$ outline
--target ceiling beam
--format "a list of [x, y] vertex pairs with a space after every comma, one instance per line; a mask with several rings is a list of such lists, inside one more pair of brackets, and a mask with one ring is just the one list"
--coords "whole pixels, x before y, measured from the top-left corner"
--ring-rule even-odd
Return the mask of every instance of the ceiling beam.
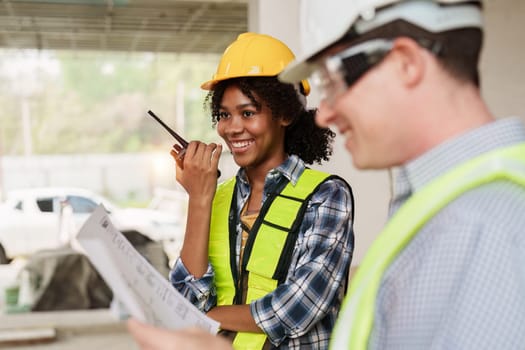
[[0, 47], [47, 49], [141, 51], [164, 52], [190, 52], [221, 53], [229, 42], [233, 41], [238, 34], [247, 30], [247, 1], [201, 0], [129, 0], [125, 6], [122, 1], [105, 0], [97, 5], [56, 3], [35, 1], [23, 1], [1, 0], [3, 4], [0, 8]]

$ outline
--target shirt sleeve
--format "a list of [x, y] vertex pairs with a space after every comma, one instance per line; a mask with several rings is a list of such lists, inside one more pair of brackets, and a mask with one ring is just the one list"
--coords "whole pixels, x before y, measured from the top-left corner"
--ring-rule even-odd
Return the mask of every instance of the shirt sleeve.
[[273, 345], [278, 346], [287, 338], [300, 337], [306, 333], [329, 313], [339, 308], [342, 289], [346, 283], [353, 249], [353, 232], [352, 228], [353, 202], [349, 188], [339, 180], [329, 180], [323, 184], [311, 199], [302, 224], [287, 280], [271, 293], [251, 303], [251, 311], [256, 323], [267, 335]]
[[175, 263], [173, 268], [169, 276], [171, 284], [188, 300], [200, 310], [207, 313], [211, 308], [215, 306], [217, 301], [215, 286], [213, 282], [214, 276], [214, 272], [212, 267], [209, 263], [206, 273], [200, 278], [195, 278], [195, 276], [190, 274], [179, 257]]

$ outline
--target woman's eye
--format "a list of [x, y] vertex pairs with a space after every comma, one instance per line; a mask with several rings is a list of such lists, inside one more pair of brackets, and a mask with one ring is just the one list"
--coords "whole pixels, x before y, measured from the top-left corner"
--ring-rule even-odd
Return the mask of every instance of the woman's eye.
[[243, 117], [249, 117], [247, 118], [254, 116], [255, 114], [255, 112], [251, 111], [243, 111], [242, 113]]
[[216, 117], [217, 117], [217, 120], [225, 119], [229, 117], [228, 113], [224, 112], [219, 112]]

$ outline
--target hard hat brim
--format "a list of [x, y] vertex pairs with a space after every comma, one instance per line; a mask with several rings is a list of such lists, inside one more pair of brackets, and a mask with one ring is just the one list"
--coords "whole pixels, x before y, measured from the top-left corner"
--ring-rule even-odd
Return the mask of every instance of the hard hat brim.
[[278, 76], [279, 80], [285, 83], [296, 83], [302, 80], [306, 80], [313, 73], [315, 69], [315, 65], [306, 61], [314, 55], [309, 56], [311, 57], [306, 57], [303, 59], [296, 60], [289, 64]]
[[200, 88], [204, 90], [213, 90], [214, 86], [218, 83], [217, 82], [216, 80], [210, 80], [201, 84]]
[[[301, 7], [301, 17], [310, 19], [302, 22], [303, 27], [304, 37], [309, 43], [302, 46], [306, 51], [289, 64], [279, 75], [279, 79], [284, 82], [291, 83], [296, 83], [309, 77], [314, 70], [315, 65], [310, 62], [312, 58], [325, 50], [344, 36], [358, 17], [359, 12], [355, 11], [354, 6], [350, 1], [339, 3], [335, 1], [324, 2], [316, 0], [311, 0], [310, 3]], [[343, 13], [347, 14], [346, 16], [328, 17], [323, 16], [319, 14], [330, 13]], [[396, 0], [379, 0], [379, 2], [389, 3]], [[331, 29], [327, 27], [325, 21], [329, 21], [332, 24]]]

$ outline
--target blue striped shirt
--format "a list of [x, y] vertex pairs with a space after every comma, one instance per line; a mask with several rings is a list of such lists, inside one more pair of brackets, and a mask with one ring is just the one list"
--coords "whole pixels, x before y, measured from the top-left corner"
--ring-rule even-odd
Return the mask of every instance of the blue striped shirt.
[[[322, 184], [310, 200], [299, 233], [286, 281], [271, 293], [251, 303], [250, 308], [256, 323], [267, 335], [272, 344], [279, 349], [327, 349], [330, 335], [342, 301], [353, 250], [353, 217], [352, 198], [347, 186], [338, 179], [330, 179]], [[203, 311], [207, 311], [216, 305], [217, 300], [213, 283], [213, 270], [210, 265], [206, 274], [200, 280], [190, 275], [180, 259], [178, 259], [170, 275], [171, 283], [188, 299]], [[285, 177], [292, 183], [296, 183], [305, 168], [304, 162], [296, 156], [292, 155], [282, 164], [268, 173], [265, 181], [263, 201], [267, 198], [266, 194], [271, 192], [280, 178]], [[250, 195], [250, 187], [242, 167], [237, 174], [237, 208], [243, 208]], [[237, 258], [240, 250], [241, 226], [237, 212]]]
[[[525, 349], [525, 188], [507, 181], [499, 181], [483, 185], [460, 196], [433, 217], [421, 230], [386, 270], [377, 296], [373, 330], [369, 342], [369, 349], [463, 349]], [[440, 145], [399, 169], [396, 178], [391, 213], [395, 212], [404, 201], [431, 181], [457, 165], [492, 150], [525, 142], [525, 126], [517, 119], [509, 118], [494, 122], [468, 132]]]

